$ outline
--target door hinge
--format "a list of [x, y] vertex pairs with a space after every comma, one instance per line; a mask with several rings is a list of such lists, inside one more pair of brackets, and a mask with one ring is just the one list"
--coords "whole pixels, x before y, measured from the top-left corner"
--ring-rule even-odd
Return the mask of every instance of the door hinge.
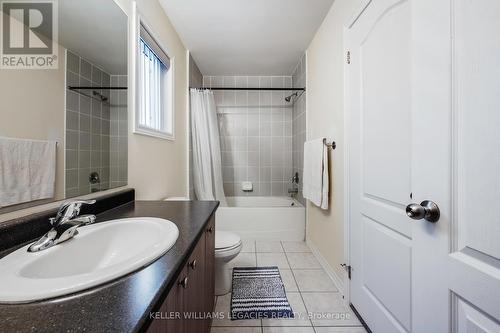
[[347, 51], [346, 60], [347, 64], [350, 64], [351, 62], [351, 56], [350, 51]]
[[351, 280], [352, 268], [350, 265], [346, 265], [345, 263], [340, 265], [346, 270], [349, 280]]

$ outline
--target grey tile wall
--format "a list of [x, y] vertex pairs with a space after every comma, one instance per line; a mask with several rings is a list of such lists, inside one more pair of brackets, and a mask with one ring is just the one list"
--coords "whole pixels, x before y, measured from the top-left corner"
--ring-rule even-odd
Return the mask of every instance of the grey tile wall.
[[[279, 196], [288, 195], [292, 173], [292, 104], [285, 102], [284, 97], [292, 93], [288, 91], [214, 91], [218, 113], [223, 167], [224, 189], [226, 196]], [[203, 81], [204, 87], [229, 87], [260, 88], [269, 87], [292, 88], [292, 76], [204, 76]], [[251, 181], [253, 185], [253, 192], [243, 192], [240, 185], [244, 181]]]
[[[299, 97], [293, 100], [292, 131], [292, 149], [293, 173], [298, 172], [300, 180], [299, 185], [299, 193], [297, 198], [302, 204], [306, 204], [302, 194], [303, 165], [304, 143], [306, 139], [306, 97], [307, 92], [305, 92]], [[293, 87], [306, 87], [306, 55], [304, 55], [296, 66], [292, 78]]]
[[[91, 91], [83, 91], [79, 93], [66, 89], [66, 138], [65, 157], [66, 197], [71, 197], [107, 189], [113, 186], [110, 179], [111, 135], [111, 114], [110, 101], [103, 102], [93, 97]], [[109, 98], [111, 91], [98, 89], [100, 87], [109, 86], [111, 78], [109, 74], [74, 53], [67, 51], [67, 59], [66, 78], [68, 86], [89, 86], [96, 87], [96, 91]], [[98, 172], [100, 179], [100, 184], [91, 184], [89, 180], [91, 172]]]
[[[127, 177], [128, 171], [127, 167], [128, 163], [128, 138], [127, 92], [124, 90], [112, 90], [110, 93], [111, 108], [110, 109], [110, 158], [109, 162], [110, 168], [110, 184], [112, 188], [127, 185]], [[127, 75], [111, 75], [111, 86], [127, 86]]]

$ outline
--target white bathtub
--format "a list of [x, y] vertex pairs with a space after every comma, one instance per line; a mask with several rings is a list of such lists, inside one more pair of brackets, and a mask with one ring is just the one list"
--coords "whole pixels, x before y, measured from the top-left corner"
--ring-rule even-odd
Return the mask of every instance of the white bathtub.
[[288, 197], [227, 197], [228, 207], [219, 207], [216, 213], [216, 229], [221, 230], [232, 231], [238, 234], [243, 239], [298, 241], [305, 240], [305, 208], [297, 201]]

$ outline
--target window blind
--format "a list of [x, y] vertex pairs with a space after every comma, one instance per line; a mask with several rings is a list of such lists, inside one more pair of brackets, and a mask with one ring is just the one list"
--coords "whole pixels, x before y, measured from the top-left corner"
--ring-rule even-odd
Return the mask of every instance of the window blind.
[[140, 26], [140, 36], [142, 40], [146, 43], [149, 48], [160, 60], [166, 68], [168, 70], [170, 67], [170, 59], [160, 46], [158, 44], [156, 41], [142, 24]]
[[141, 57], [140, 61], [141, 65], [141, 105], [139, 117], [139, 125], [153, 130], [164, 132], [165, 126], [163, 83], [162, 75], [166, 70], [165, 66], [147, 44], [141, 39], [140, 43], [141, 51]]

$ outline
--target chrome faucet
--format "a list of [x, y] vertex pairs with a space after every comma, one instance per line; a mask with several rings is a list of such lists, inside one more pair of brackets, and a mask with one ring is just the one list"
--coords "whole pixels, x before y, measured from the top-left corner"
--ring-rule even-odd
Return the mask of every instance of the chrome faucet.
[[87, 225], [95, 222], [95, 215], [86, 215], [78, 216], [78, 215], [83, 204], [94, 204], [96, 200], [74, 200], [63, 203], [60, 207], [55, 217], [49, 219], [50, 223], [54, 227], [28, 248], [28, 252], [36, 252], [41, 251], [63, 242], [75, 236], [78, 232], [77, 228], [83, 225]]

